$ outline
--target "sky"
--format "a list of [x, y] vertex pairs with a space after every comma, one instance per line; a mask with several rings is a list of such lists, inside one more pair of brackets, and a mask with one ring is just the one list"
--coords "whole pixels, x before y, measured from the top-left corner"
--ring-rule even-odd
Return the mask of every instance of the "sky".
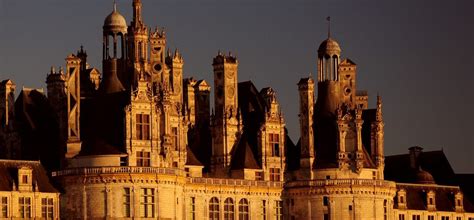
[[[142, 0], [144, 20], [146, 25], [164, 27], [167, 34], [168, 47], [173, 50], [178, 47], [184, 58], [184, 76], [207, 80], [212, 84], [212, 58], [216, 56], [218, 50], [231, 51], [239, 59], [239, 81], [252, 80], [259, 89], [270, 86], [276, 90], [290, 135], [295, 142], [299, 136], [297, 83], [300, 78], [316, 73], [317, 48], [321, 42], [327, 38], [327, 16], [331, 16], [331, 36], [338, 41], [342, 49], [341, 58], [349, 58], [357, 64], [357, 88], [369, 92], [369, 107], [375, 107], [377, 92], [382, 96], [385, 125], [385, 155], [408, 153], [408, 147], [419, 145], [426, 151], [443, 150], [457, 173], [474, 173], [474, 119], [472, 115], [474, 107], [474, 52], [474, 0], [416, 0], [410, 1], [388, 0], [360, 0], [356, 1], [326, 0]], [[45, 80], [51, 66], [64, 66], [66, 56], [77, 51], [82, 44], [87, 51], [89, 64], [101, 69], [102, 31], [103, 20], [112, 10], [113, 0], [0, 0], [0, 80], [10, 78], [17, 84], [17, 95], [22, 87], [46, 88]], [[132, 0], [117, 0], [118, 9], [130, 23], [132, 11]]]

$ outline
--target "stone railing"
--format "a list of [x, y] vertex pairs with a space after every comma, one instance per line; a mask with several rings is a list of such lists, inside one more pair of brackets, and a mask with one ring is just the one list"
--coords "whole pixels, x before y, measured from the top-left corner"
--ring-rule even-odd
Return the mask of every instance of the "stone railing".
[[388, 181], [382, 180], [360, 179], [330, 179], [326, 180], [306, 180], [294, 181], [290, 181], [285, 184], [285, 187], [317, 187], [338, 186], [364, 186], [387, 187], [396, 187], [396, 186], [395, 182]]
[[187, 182], [191, 184], [197, 184], [216, 185], [237, 186], [244, 186], [267, 187], [278, 188], [282, 188], [284, 184], [283, 182], [269, 181], [256, 181], [252, 180], [234, 179], [229, 179], [207, 178], [201, 178], [191, 177], [187, 179]]
[[177, 169], [172, 168], [150, 167], [92, 167], [88, 168], [74, 168], [53, 172], [52, 175], [54, 177], [60, 176], [75, 175], [88, 175], [109, 174], [159, 174], [172, 175], [185, 176], [185, 171]]

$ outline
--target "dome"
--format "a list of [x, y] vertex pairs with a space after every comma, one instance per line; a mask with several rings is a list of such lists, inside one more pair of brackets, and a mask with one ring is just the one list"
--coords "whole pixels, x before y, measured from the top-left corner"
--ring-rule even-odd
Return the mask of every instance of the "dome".
[[328, 38], [320, 44], [318, 51], [319, 56], [324, 55], [340, 55], [341, 49], [339, 45], [334, 39], [330, 38]]
[[113, 12], [106, 17], [104, 21], [104, 30], [107, 29], [113, 31], [122, 32], [126, 32], [127, 28], [127, 23], [124, 17], [118, 12], [117, 11], [115, 5], [114, 8]]
[[416, 171], [415, 173], [415, 177], [416, 183], [425, 184], [434, 184], [435, 182], [433, 177], [429, 172], [419, 169], [421, 170]]

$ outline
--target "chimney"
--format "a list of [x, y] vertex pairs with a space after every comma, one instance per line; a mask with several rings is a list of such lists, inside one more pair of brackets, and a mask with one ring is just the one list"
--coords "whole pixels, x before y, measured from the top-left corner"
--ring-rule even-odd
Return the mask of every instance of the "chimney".
[[419, 160], [419, 156], [421, 155], [423, 148], [418, 146], [414, 146], [409, 148], [410, 166], [413, 169], [419, 169], [420, 167]]

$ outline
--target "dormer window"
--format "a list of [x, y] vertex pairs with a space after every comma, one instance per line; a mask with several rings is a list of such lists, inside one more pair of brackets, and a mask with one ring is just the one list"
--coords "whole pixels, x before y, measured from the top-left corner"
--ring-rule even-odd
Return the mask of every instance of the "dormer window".
[[436, 209], [435, 192], [430, 190], [426, 193], [427, 205], [427, 209], [431, 211], [434, 211]]
[[24, 167], [20, 167], [18, 170], [18, 187], [19, 191], [31, 191], [33, 190], [32, 185], [32, 170], [30, 167], [26, 167], [26, 166]]
[[463, 204], [463, 194], [461, 192], [457, 192], [455, 195], [454, 199], [455, 201], [455, 209], [457, 212], [461, 212], [464, 211]]
[[406, 207], [406, 191], [403, 189], [402, 189], [397, 192], [398, 200], [398, 207], [401, 209], [405, 209]]

